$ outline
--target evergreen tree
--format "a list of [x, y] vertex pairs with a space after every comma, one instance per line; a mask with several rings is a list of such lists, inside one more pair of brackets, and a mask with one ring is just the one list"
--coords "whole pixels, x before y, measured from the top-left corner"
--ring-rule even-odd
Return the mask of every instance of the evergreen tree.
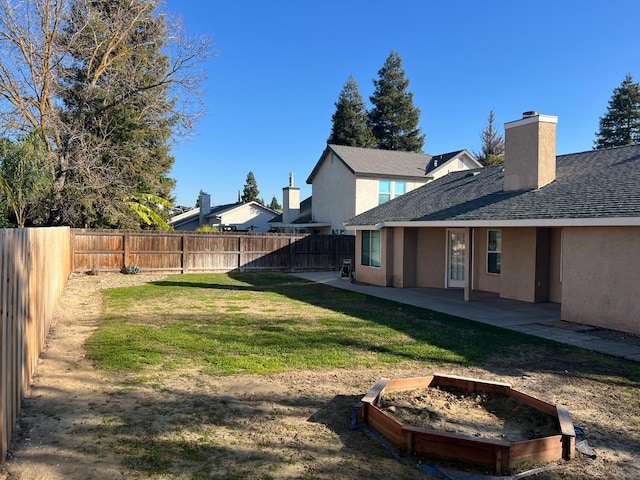
[[376, 140], [376, 145], [379, 149], [421, 152], [424, 144], [425, 137], [418, 125], [420, 118], [420, 111], [413, 103], [413, 93], [407, 90], [409, 83], [402, 68], [402, 60], [396, 52], [393, 50], [378, 73], [378, 79], [374, 81], [375, 90], [370, 99], [373, 107], [369, 114], [369, 122]]
[[615, 89], [608, 105], [608, 109], [605, 115], [601, 117], [599, 122], [600, 128], [596, 135], [596, 140], [593, 148], [598, 149], [625, 145], [640, 142], [640, 84], [634, 83], [631, 74], [627, 74], [621, 85]]
[[[98, 1], [70, 0], [0, 0], [0, 102], [3, 131], [11, 139], [19, 138], [26, 132], [36, 131], [44, 143], [47, 153], [45, 161], [53, 179], [53, 187], [46, 201], [46, 223], [83, 227], [146, 227], [130, 208], [131, 199], [153, 194], [169, 201], [173, 182], [168, 176], [173, 160], [169, 153], [173, 140], [192, 129], [193, 121], [202, 110], [200, 86], [205, 76], [199, 63], [209, 56], [209, 41], [205, 38], [194, 41], [186, 38], [181, 25], [162, 13], [162, 0], [120, 0]], [[168, 215], [168, 209], [158, 209], [158, 215]]]
[[282, 209], [282, 207], [279, 203], [275, 195], [274, 195], [269, 206], [272, 210], [278, 210], [278, 211]]
[[[168, 200], [175, 182], [167, 176], [175, 160], [170, 154], [171, 135], [177, 122], [171, 111], [175, 100], [164, 80], [170, 67], [170, 59], [164, 52], [168, 35], [164, 16], [154, 14], [155, 2], [145, 0], [101, 2], [78, 1], [72, 2], [70, 20], [64, 39], [71, 55], [63, 84], [64, 122], [72, 127], [64, 138], [63, 149], [72, 166], [77, 159], [91, 163], [92, 169], [73, 168], [68, 172], [63, 193], [63, 202], [59, 207], [65, 220], [72, 225], [130, 228], [140, 226], [140, 218], [131, 215], [130, 197], [142, 194], [154, 195]], [[119, 38], [104, 65], [95, 65], [85, 54], [95, 48], [97, 39], [108, 45], [115, 38]], [[156, 214], [167, 217], [168, 209], [157, 209]], [[133, 26], [130, 31], [120, 32], [122, 24]]]
[[358, 86], [353, 76], [350, 76], [343, 88], [335, 105], [336, 110], [332, 117], [332, 127], [330, 136], [326, 143], [332, 144], [358, 147], [371, 148], [376, 144], [368, 122], [368, 115], [364, 101], [359, 92]]
[[241, 202], [245, 203], [253, 201], [258, 201], [259, 190], [257, 184], [255, 177], [251, 170], [247, 175], [241, 198]]
[[494, 125], [495, 119], [494, 112], [490, 111], [487, 127], [481, 132], [481, 140], [482, 144], [480, 152], [475, 152], [474, 154], [478, 160], [484, 165], [492, 165], [502, 163], [504, 162], [505, 143], [504, 136], [498, 133]]

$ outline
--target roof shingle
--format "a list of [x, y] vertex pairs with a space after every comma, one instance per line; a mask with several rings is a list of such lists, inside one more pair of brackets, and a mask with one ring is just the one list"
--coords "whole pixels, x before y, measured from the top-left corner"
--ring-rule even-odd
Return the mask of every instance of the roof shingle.
[[348, 221], [347, 225], [374, 225], [381, 222], [400, 221], [461, 221], [486, 220], [562, 219], [640, 217], [640, 144], [557, 156], [556, 180], [540, 189], [510, 192], [503, 191], [503, 167], [499, 165], [471, 171], [452, 172], [445, 176], [382, 205], [356, 216]]

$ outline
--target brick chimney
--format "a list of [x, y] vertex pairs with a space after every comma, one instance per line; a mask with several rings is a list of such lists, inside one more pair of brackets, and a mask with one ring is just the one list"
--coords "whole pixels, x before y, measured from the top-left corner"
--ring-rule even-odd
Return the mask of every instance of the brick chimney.
[[291, 223], [299, 217], [300, 211], [300, 187], [293, 187], [293, 173], [290, 173], [289, 178], [289, 186], [283, 188], [283, 203], [282, 222], [286, 224]]
[[506, 123], [505, 130], [504, 191], [510, 191], [539, 189], [556, 179], [556, 128], [558, 119], [556, 116], [542, 115], [534, 111], [523, 112], [523, 119]]

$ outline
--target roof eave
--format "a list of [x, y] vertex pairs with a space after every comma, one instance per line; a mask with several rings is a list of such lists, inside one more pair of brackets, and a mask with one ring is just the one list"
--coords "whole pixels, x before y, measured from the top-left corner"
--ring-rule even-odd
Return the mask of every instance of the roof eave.
[[444, 228], [491, 227], [570, 227], [613, 227], [640, 226], [640, 217], [610, 217], [606, 218], [566, 218], [544, 219], [476, 220], [453, 220], [431, 221], [415, 221], [411, 220], [393, 221], [383, 221], [375, 224], [363, 225], [345, 225], [353, 230], [367, 230], [396, 227], [406, 227], [415, 228], [426, 227], [435, 228], [439, 227]]

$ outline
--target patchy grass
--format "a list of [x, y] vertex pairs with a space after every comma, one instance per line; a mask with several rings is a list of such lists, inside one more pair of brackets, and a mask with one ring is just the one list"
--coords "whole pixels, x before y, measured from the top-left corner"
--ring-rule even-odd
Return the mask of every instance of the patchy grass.
[[418, 361], [437, 365], [451, 363], [466, 364], [481, 362], [495, 353], [495, 345], [499, 344], [503, 350], [543, 344], [543, 340], [426, 310], [312, 283], [286, 275], [274, 274], [219, 274], [215, 275], [185, 275], [141, 286], [116, 289], [105, 291], [105, 318], [100, 327], [87, 343], [88, 356], [102, 369], [121, 372], [142, 371], [147, 365], [168, 368], [184, 365], [199, 365], [205, 373], [223, 375], [245, 373], [265, 374], [304, 369], [349, 368], [398, 364], [404, 361]]

